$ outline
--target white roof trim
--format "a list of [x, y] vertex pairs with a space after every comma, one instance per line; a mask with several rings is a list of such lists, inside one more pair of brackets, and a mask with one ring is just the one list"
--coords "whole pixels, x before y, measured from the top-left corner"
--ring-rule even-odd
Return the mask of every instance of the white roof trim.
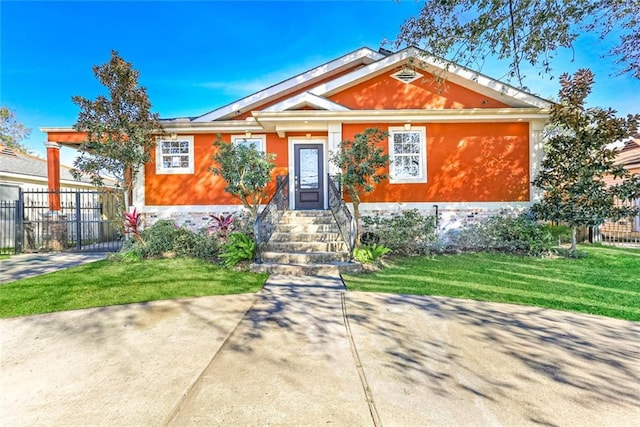
[[73, 132], [75, 131], [73, 127], [43, 127], [39, 128], [40, 131], [45, 133], [54, 132]]
[[274, 125], [283, 124], [291, 124], [297, 122], [310, 126], [317, 122], [326, 123], [330, 122], [353, 123], [361, 122], [374, 123], [423, 123], [446, 122], [526, 122], [534, 120], [547, 120], [549, 112], [547, 109], [531, 108], [474, 108], [476, 109], [391, 110], [353, 110], [338, 112], [311, 110], [302, 110], [279, 112], [271, 112], [257, 111], [253, 113], [254, 117], [267, 131], [271, 131]]
[[[552, 104], [546, 100], [517, 89], [504, 83], [455, 64], [451, 63], [451, 67], [447, 72], [447, 80], [496, 99], [514, 107], [526, 107], [549, 108]], [[428, 55], [425, 51], [412, 47], [405, 49], [359, 69], [313, 88], [309, 92], [319, 96], [326, 96], [355, 85], [369, 78], [373, 74], [379, 74], [413, 58], [418, 59], [428, 66], [434, 67], [440, 70], [445, 70], [447, 63], [435, 57]], [[469, 87], [469, 82], [474, 83], [473, 87]], [[416, 68], [425, 68], [419, 66]]]
[[290, 110], [306, 105], [311, 105], [324, 110], [333, 111], [349, 111], [350, 109], [342, 105], [325, 98], [306, 92], [302, 93], [282, 101], [260, 111], [271, 112], [276, 112]]
[[385, 56], [368, 48], [362, 48], [348, 54], [279, 83], [256, 93], [198, 117], [192, 121], [197, 122], [214, 121], [232, 114], [238, 111], [245, 112], [253, 106], [266, 101], [270, 98], [282, 95], [314, 80], [321, 78], [329, 73], [337, 71], [342, 68], [346, 68], [351, 64], [358, 62], [364, 62], [377, 61]]

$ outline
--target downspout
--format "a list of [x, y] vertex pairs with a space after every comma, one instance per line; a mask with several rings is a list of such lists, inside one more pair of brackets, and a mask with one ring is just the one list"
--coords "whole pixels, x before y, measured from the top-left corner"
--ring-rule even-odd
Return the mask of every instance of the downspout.
[[434, 204], [433, 206], [435, 210], [435, 227], [436, 233], [437, 233], [439, 225], [439, 208], [437, 204]]

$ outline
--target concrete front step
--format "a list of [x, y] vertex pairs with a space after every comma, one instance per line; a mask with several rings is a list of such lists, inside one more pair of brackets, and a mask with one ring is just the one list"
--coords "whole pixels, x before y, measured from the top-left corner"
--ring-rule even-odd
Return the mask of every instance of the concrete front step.
[[330, 211], [287, 211], [281, 219], [262, 253], [262, 264], [251, 264], [251, 271], [275, 274], [304, 275], [334, 275], [344, 272], [358, 273], [362, 270], [361, 264], [348, 262], [350, 258], [346, 245], [343, 240], [338, 227]]
[[269, 243], [274, 242], [343, 242], [341, 234], [337, 232], [317, 233], [290, 233], [274, 232], [270, 238]]
[[317, 216], [291, 216], [285, 215], [280, 219], [280, 224], [335, 224], [335, 220], [331, 214], [327, 215]]
[[353, 274], [362, 272], [362, 265], [358, 263], [341, 262], [314, 264], [293, 264], [271, 263], [265, 262], [260, 264], [254, 263], [250, 265], [250, 271], [255, 272], [272, 274], [293, 275], [302, 276], [306, 275], [315, 276], [334, 276], [341, 273], [349, 273]]
[[328, 242], [314, 241], [303, 242], [285, 241], [273, 241], [271, 239], [264, 249], [265, 252], [277, 252], [281, 253], [294, 252], [304, 253], [309, 252], [347, 252], [347, 245], [342, 241], [332, 241]]
[[334, 262], [347, 262], [350, 258], [348, 253], [336, 252], [262, 252], [262, 258], [264, 262], [268, 262], [284, 264], [322, 264]]
[[330, 210], [289, 210], [285, 212], [283, 217], [311, 217], [332, 216], [332, 214]]
[[274, 232], [281, 233], [339, 233], [339, 229], [335, 223], [323, 224], [290, 223], [286, 223], [280, 222], [275, 228]]

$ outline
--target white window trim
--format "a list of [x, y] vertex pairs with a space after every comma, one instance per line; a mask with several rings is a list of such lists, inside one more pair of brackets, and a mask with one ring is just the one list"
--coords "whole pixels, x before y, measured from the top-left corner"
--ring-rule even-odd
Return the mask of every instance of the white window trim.
[[[427, 183], [427, 160], [426, 137], [426, 127], [422, 126], [411, 126], [409, 130], [404, 127], [389, 127], [388, 149], [390, 158], [389, 165], [390, 170], [389, 177], [389, 182], [392, 184], [415, 183]], [[393, 135], [396, 133], [406, 133], [409, 132], [416, 132], [420, 134], [420, 157], [421, 161], [420, 168], [420, 175], [415, 178], [394, 178], [395, 172], [393, 147], [394, 149]]]
[[232, 144], [236, 145], [238, 141], [247, 140], [247, 139], [251, 140], [258, 139], [261, 141], [257, 151], [260, 151], [266, 153], [266, 135], [264, 134], [251, 134], [251, 136], [243, 135], [233, 135], [231, 136], [231, 140]]
[[[194, 174], [195, 167], [194, 162], [194, 136], [186, 136], [180, 135], [174, 139], [172, 138], [164, 138], [157, 141], [156, 148], [156, 175], [175, 174]], [[174, 142], [177, 141], [187, 141], [189, 145], [189, 151], [188, 155], [189, 159], [189, 167], [173, 168], [166, 168], [162, 166], [162, 159], [161, 148], [162, 142]]]

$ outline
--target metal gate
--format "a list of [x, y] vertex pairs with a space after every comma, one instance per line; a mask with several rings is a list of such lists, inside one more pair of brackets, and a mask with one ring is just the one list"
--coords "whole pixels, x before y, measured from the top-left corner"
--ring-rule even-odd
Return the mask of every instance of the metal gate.
[[[121, 221], [119, 217], [115, 195], [107, 192], [83, 190], [77, 191], [66, 190], [58, 192], [52, 192], [45, 190], [20, 190], [18, 200], [2, 201], [0, 205], [0, 251], [7, 253], [54, 251], [89, 251], [102, 252], [119, 250], [122, 244]], [[54, 195], [60, 198], [60, 210], [55, 211], [50, 209], [49, 198]]]

